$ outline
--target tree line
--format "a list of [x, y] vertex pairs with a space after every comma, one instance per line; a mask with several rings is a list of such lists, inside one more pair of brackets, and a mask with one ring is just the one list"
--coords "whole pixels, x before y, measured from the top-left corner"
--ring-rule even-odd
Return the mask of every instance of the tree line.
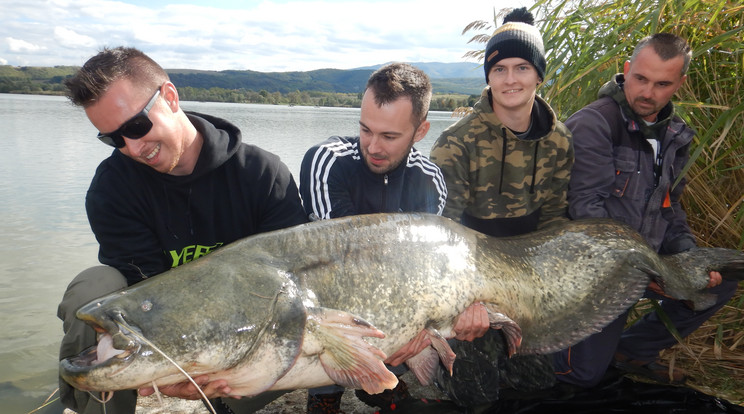
[[[345, 92], [317, 90], [309, 83], [296, 83], [302, 87], [292, 90], [281, 91], [270, 87], [274, 84], [265, 74], [250, 72], [241, 72], [239, 76], [229, 71], [225, 73], [195, 74], [172, 73], [174, 83], [178, 88], [181, 100], [191, 101], [243, 103], [332, 107], [360, 107], [363, 91]], [[42, 67], [14, 67], [6, 65], [0, 67], [0, 93], [41, 94], [64, 95], [65, 89], [63, 83], [64, 79], [74, 74], [78, 67], [70, 66]], [[468, 107], [474, 104], [480, 95], [463, 93], [434, 93], [430, 109], [438, 111], [452, 111], [459, 107]], [[250, 76], [257, 77], [264, 76], [267, 80], [263, 89], [256, 90], [244, 87], [192, 86], [193, 84], [208, 85], [220, 82], [242, 80]], [[456, 81], [466, 81], [456, 79], [444, 81], [444, 90], [461, 89], [471, 91], [473, 86], [463, 86]], [[324, 71], [335, 76], [323, 84], [329, 84], [335, 79], [341, 79], [336, 73], [341, 71]], [[362, 89], [339, 83], [334, 88], [347, 89]], [[293, 82], [283, 82], [284, 88]], [[292, 77], [292, 74], [280, 74], [285, 77]], [[302, 79], [302, 73], [293, 75]], [[261, 84], [252, 80], [250, 84]]]
[[[227, 89], [214, 87], [209, 89], [189, 87], [178, 87], [180, 99], [191, 101], [247, 103], [279, 105], [291, 105], [308, 106], [360, 108], [363, 92], [349, 93], [310, 91], [296, 91], [285, 93], [264, 90], [256, 91], [244, 89]], [[450, 111], [463, 106], [472, 106], [478, 98], [478, 95], [453, 94], [435, 94], [432, 98], [430, 110], [441, 111]]]

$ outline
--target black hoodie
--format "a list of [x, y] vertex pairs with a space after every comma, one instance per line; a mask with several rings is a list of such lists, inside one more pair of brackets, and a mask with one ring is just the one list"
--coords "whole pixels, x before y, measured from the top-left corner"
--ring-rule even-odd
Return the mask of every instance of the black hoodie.
[[224, 245], [250, 235], [300, 224], [306, 221], [296, 184], [288, 169], [277, 156], [252, 145], [241, 143], [241, 132], [237, 127], [222, 119], [202, 114], [187, 112], [188, 118], [201, 134], [204, 142], [193, 172], [185, 177], [164, 174], [131, 159], [117, 150], [99, 165], [86, 196], [86, 209], [91, 227], [100, 245], [99, 258], [101, 263], [115, 267], [126, 276], [129, 285], [202, 256]]

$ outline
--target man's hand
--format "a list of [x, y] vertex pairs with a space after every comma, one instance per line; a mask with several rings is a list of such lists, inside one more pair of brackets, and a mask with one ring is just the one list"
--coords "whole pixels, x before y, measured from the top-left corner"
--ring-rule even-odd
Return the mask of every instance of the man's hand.
[[454, 328], [455, 338], [459, 340], [472, 341], [476, 338], [481, 337], [487, 332], [490, 327], [488, 313], [485, 306], [481, 303], [474, 303], [464, 310], [457, 318]]
[[719, 272], [713, 271], [712, 270], [709, 274], [710, 279], [707, 288], [712, 288], [721, 284], [722, 282], [722, 276]]
[[[198, 384], [204, 394], [209, 399], [221, 397], [229, 397], [232, 390], [228, 385], [226, 380], [220, 380], [209, 382], [209, 375], [201, 375], [194, 378], [194, 382]], [[189, 381], [179, 383], [157, 388], [163, 394], [172, 397], [191, 400], [197, 400], [202, 398], [202, 395], [194, 384]], [[139, 389], [139, 395], [146, 396], [153, 394], [155, 391], [153, 387], [144, 387]]]
[[[721, 284], [722, 280], [722, 277], [720, 273], [712, 270], [709, 274], [709, 282], [706, 288], [712, 288]], [[649, 284], [648, 288], [656, 293], [665, 297], [670, 298], [664, 291], [656, 282], [652, 280]]]
[[[488, 315], [486, 308], [482, 303], [476, 303], [471, 305], [458, 315], [455, 325], [453, 329], [456, 339], [461, 340], [471, 341], [484, 335], [490, 327]], [[394, 366], [399, 365], [419, 353], [432, 343], [429, 334], [426, 330], [422, 330], [419, 334], [390, 356], [384, 362], [389, 365]]]
[[384, 362], [385, 363], [392, 366], [397, 366], [401, 364], [419, 353], [432, 343], [426, 330], [422, 330], [412, 339], [393, 354], [388, 357]]

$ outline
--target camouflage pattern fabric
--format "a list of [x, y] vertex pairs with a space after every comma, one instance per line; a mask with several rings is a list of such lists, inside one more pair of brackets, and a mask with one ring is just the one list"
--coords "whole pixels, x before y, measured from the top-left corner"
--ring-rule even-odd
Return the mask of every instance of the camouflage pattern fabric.
[[473, 112], [445, 130], [432, 147], [430, 158], [443, 171], [448, 190], [448, 199], [443, 215], [459, 221], [463, 212], [480, 219], [508, 218], [526, 216], [541, 208], [540, 227], [565, 215], [567, 205], [566, 196], [574, 155], [571, 133], [556, 117], [549, 105], [538, 96], [535, 100], [550, 117], [551, 131], [538, 139], [524, 140], [518, 138], [495, 115], [489, 102], [490, 88], [486, 87], [474, 108]]

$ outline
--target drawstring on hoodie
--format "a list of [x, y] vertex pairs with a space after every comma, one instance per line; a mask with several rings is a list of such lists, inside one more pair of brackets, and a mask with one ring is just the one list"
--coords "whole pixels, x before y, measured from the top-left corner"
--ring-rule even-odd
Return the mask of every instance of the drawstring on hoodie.
[[166, 210], [166, 217], [163, 219], [166, 224], [166, 229], [170, 232], [174, 239], [178, 240], [179, 238], [170, 226], [171, 220], [170, 221], [171, 216], [170, 205], [167, 188], [165, 184], [162, 185], [165, 200]]
[[[171, 226], [171, 210], [167, 188], [165, 184], [163, 184], [163, 189], [165, 201], [166, 209], [166, 217], [163, 219], [166, 224], [166, 229], [170, 232], [174, 239], [178, 240], [179, 238]], [[193, 221], [190, 207], [192, 196], [192, 188], [190, 187], [188, 192], [185, 215], [186, 214], [190, 235], [193, 236], [194, 234]]]
[[193, 223], [190, 205], [191, 203], [192, 193], [192, 189], [193, 188], [189, 187], [188, 198], [187, 196], [186, 214], [188, 221], [189, 229], [191, 237], [192, 236], [194, 236], [194, 232]]
[[500, 175], [499, 186], [499, 194], [502, 194], [502, 189], [503, 179], [505, 168], [505, 159], [507, 148], [507, 143], [506, 128], [502, 126], [502, 158]]
[[536, 180], [537, 162], [537, 158], [538, 152], [539, 142], [535, 142], [533, 160], [533, 168], [531, 185], [530, 190], [530, 194], [534, 194], [534, 189]]

